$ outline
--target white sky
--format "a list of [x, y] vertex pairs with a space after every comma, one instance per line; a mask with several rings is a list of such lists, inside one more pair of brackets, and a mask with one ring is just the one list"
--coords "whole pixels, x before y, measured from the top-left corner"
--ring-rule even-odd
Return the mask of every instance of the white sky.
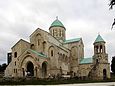
[[85, 47], [85, 57], [88, 57], [93, 55], [93, 43], [95, 40], [98, 34], [99, 33], [100, 33], [102, 37], [106, 42], [107, 50], [108, 55], [109, 53], [109, 60], [110, 62], [110, 58], [115, 55], [115, 29], [114, 27], [112, 31], [110, 28], [113, 21], [113, 19], [115, 16], [115, 7], [113, 10], [109, 10], [109, 5], [108, 7], [109, 1], [110, 0], [0, 0], [0, 64], [6, 62], [6, 56], [7, 52], [9, 52], [11, 47], [20, 39], [24, 39], [28, 41], [29, 41], [29, 35], [35, 30], [39, 27], [40, 28], [47, 31], [51, 24], [56, 18], [54, 17], [58, 16], [59, 20], [63, 23], [66, 28], [66, 39], [81, 37], [82, 37]]

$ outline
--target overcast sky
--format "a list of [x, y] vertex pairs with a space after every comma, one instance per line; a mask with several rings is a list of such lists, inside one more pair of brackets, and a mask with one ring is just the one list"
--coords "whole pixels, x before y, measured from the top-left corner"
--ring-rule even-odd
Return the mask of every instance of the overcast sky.
[[66, 29], [66, 39], [81, 37], [82, 37], [84, 43], [85, 49], [85, 57], [89, 57], [93, 56], [93, 43], [95, 40], [99, 32], [100, 34], [106, 42], [107, 50], [108, 55], [109, 53], [109, 59], [113, 56], [115, 55], [115, 28], [112, 30], [110, 29], [115, 15], [115, 10], [109, 10], [109, 5], [108, 7], [109, 1], [110, 0], [0, 0], [0, 64], [6, 62], [6, 56], [7, 52], [11, 51], [10, 47], [11, 48], [19, 39], [24, 39], [28, 41], [29, 41], [29, 36], [32, 32], [38, 28], [48, 31], [49, 28], [51, 24], [56, 18], [57, 15], [59, 19], [62, 23], [63, 23]]

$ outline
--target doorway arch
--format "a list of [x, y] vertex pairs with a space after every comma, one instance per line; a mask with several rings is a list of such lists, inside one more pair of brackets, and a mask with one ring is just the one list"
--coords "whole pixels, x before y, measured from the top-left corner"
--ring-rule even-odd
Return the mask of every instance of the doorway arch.
[[34, 67], [33, 63], [29, 61], [27, 64], [27, 75], [30, 76], [34, 76]]
[[42, 77], [45, 78], [47, 77], [47, 62], [43, 62], [42, 65]]
[[103, 79], [107, 79], [107, 73], [106, 69], [103, 69]]

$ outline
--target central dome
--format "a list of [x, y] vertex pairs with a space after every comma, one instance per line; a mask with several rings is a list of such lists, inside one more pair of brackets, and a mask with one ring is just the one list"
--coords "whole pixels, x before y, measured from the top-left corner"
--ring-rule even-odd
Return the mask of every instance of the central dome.
[[61, 27], [65, 28], [63, 24], [62, 25], [61, 21], [58, 20], [58, 18], [51, 24], [50, 28], [53, 27]]

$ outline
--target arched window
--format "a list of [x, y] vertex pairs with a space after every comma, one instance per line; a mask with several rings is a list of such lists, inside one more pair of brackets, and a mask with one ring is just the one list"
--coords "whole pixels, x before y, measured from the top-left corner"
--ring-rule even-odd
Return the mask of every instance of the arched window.
[[63, 54], [63, 59], [65, 62], [65, 54]]
[[55, 31], [55, 36], [58, 36], [57, 32], [58, 33], [57, 29], [56, 28]]
[[76, 47], [72, 47], [71, 50], [71, 54], [73, 58], [76, 58], [76, 54], [77, 50], [76, 52]]
[[100, 63], [99, 62], [97, 58], [96, 60], [96, 64]]
[[38, 47], [40, 44], [40, 39], [38, 39]]
[[15, 70], [14, 68], [14, 72], [15, 74]]
[[16, 74], [17, 73], [17, 69], [15, 69]]
[[15, 52], [14, 55], [15, 59], [17, 56], [17, 52]]
[[105, 69], [103, 69], [103, 78], [104, 80], [107, 79], [107, 70]]
[[16, 65], [16, 60], [15, 62], [15, 67]]
[[102, 53], [102, 45], [100, 45], [100, 53]]
[[54, 28], [53, 30], [53, 37], [54, 35]]
[[55, 48], [52, 46], [50, 46], [48, 50], [48, 56], [51, 57], [55, 57]]
[[98, 46], [96, 46], [96, 53], [100, 52], [98, 50]]
[[53, 50], [51, 50], [51, 56], [53, 56]]
[[39, 32], [36, 36], [36, 40], [35, 38], [37, 45], [38, 46], [41, 44], [42, 38], [41, 34]]
[[45, 52], [46, 44], [45, 40], [43, 43], [43, 52]]
[[64, 31], [62, 31], [62, 35], [64, 38], [65, 33], [64, 35]]
[[34, 44], [31, 44], [31, 47], [29, 48], [34, 49]]
[[59, 35], [61, 38], [61, 30], [59, 28]]

